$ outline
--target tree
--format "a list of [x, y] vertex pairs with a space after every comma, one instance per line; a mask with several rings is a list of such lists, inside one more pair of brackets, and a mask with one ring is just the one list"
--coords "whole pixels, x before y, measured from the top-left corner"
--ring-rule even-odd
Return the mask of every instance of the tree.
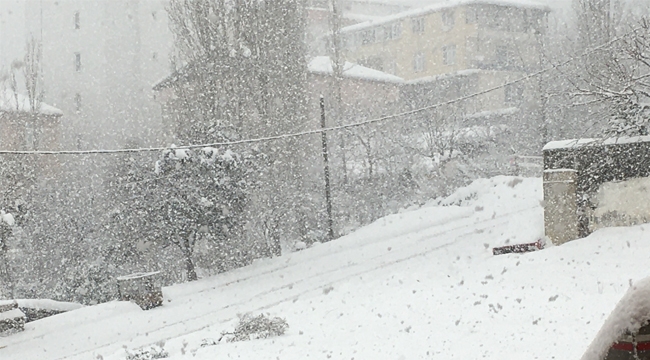
[[650, 83], [648, 79], [650, 75], [650, 23], [645, 18], [634, 24], [635, 29], [630, 35], [623, 38], [614, 46], [605, 48], [601, 53], [607, 53], [601, 60], [600, 66], [588, 71], [584, 76], [579, 76], [573, 82], [575, 89], [573, 96], [584, 104], [601, 107], [602, 111], [599, 115], [607, 126], [603, 126], [605, 135], [614, 137], [623, 136], [648, 135], [650, 128]]
[[[237, 0], [232, 3], [214, 0], [171, 0], [168, 10], [177, 53], [178, 75], [172, 86], [177, 99], [171, 106], [175, 112], [176, 138], [182, 144], [228, 140], [284, 134], [302, 128], [306, 123], [305, 83], [306, 79], [305, 11], [303, 2], [299, 0]], [[288, 217], [296, 216], [302, 198], [307, 198], [300, 169], [305, 147], [295, 139], [286, 139], [272, 143], [256, 144], [254, 151], [265, 155], [264, 166], [258, 173], [260, 180], [254, 188], [248, 188], [250, 200], [261, 206], [258, 216], [265, 217], [251, 222], [265, 228], [256, 231], [268, 234], [273, 252], [278, 254], [281, 239], [290, 237], [298, 231], [294, 221], [287, 221]]]
[[615, 33], [615, 18], [614, 7], [619, 7], [620, 1], [614, 0], [613, 5], [611, 0], [574, 0], [574, 7], [577, 17], [577, 27], [579, 42], [584, 48], [591, 48], [608, 42]]
[[9, 240], [12, 234], [13, 227], [15, 223], [14, 220], [13, 215], [2, 210], [0, 213], [0, 298], [4, 296], [9, 297], [13, 297], [15, 289], [15, 283], [13, 277], [13, 273], [10, 266], [10, 260], [8, 255], [9, 245]]
[[29, 109], [31, 113], [35, 114], [40, 111], [41, 104], [43, 97], [43, 92], [41, 84], [42, 49], [42, 44], [36, 40], [32, 35], [26, 45], [26, 50], [23, 63], [23, 74], [25, 81], [25, 86], [29, 102]]
[[282, 128], [287, 125], [277, 121], [295, 125], [297, 120], [304, 120], [304, 80], [306, 69], [304, 62], [304, 18], [302, 4], [297, 0], [264, 1], [254, 0], [237, 0], [232, 5], [222, 1], [172, 0], [168, 9], [172, 31], [175, 37], [179, 77], [173, 88], [180, 101], [175, 106], [187, 120], [179, 130], [181, 141], [198, 141], [197, 135], [212, 140], [232, 140], [256, 134], [260, 129]]
[[207, 148], [196, 151], [177, 149], [164, 151], [155, 166], [155, 171], [142, 171], [140, 165], [133, 164], [136, 172], [115, 185], [118, 197], [127, 201], [128, 206], [114, 211], [119, 235], [126, 237], [120, 246], [123, 258], [145, 257], [148, 250], [159, 251], [171, 245], [179, 251], [188, 281], [197, 280], [195, 250], [200, 242], [207, 248], [207, 268], [215, 267], [219, 272], [247, 264], [252, 260], [249, 249], [244, 241], [245, 213], [249, 201], [247, 193], [248, 181], [252, 164], [249, 160], [229, 150], [223, 151], [213, 148]]

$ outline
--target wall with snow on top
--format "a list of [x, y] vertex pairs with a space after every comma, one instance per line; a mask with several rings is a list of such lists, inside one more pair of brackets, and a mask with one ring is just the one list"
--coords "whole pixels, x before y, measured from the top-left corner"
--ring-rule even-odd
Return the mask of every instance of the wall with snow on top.
[[630, 226], [650, 222], [650, 177], [643, 178], [633, 178], [628, 180], [617, 182], [608, 182], [601, 185], [595, 196], [595, 203], [596, 207], [593, 211], [590, 226], [591, 232], [604, 227], [617, 226]]

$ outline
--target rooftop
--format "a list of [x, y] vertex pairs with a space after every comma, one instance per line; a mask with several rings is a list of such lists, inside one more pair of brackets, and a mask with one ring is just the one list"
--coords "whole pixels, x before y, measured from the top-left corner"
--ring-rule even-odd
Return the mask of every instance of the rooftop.
[[376, 20], [372, 20], [345, 27], [341, 29], [342, 33], [350, 32], [388, 23], [405, 18], [420, 16], [450, 8], [467, 5], [493, 5], [510, 7], [531, 8], [547, 11], [551, 11], [549, 6], [530, 0], [451, 0], [406, 11], [392, 15], [386, 16]]
[[[343, 67], [343, 77], [371, 81], [394, 83], [404, 83], [404, 79], [400, 77], [353, 63], [348, 62], [346, 61]], [[327, 56], [318, 56], [309, 61], [308, 68], [309, 72], [314, 74], [329, 75], [333, 75], [332, 60]]]
[[[4, 91], [0, 91], [0, 112], [12, 112], [31, 113], [31, 108], [29, 99], [27, 96], [20, 94], [16, 94], [8, 89]], [[62, 116], [63, 112], [57, 108], [41, 102], [38, 113], [43, 115]]]
[[603, 139], [586, 138], [582, 139], [573, 139], [548, 142], [543, 148], [543, 150], [550, 150], [563, 149], [576, 148], [588, 146], [607, 145], [615, 145], [635, 143], [646, 142], [650, 142], [650, 136], [634, 136], [630, 137], [619, 137]]

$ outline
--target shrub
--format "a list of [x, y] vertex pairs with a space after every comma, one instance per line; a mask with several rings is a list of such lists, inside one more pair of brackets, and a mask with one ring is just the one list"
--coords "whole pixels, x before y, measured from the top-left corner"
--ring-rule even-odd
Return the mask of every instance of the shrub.
[[148, 360], [168, 358], [170, 353], [166, 352], [162, 346], [163, 345], [155, 345], [147, 349], [143, 348], [132, 352], [132, 351], [127, 350], [127, 355], [126, 360]]
[[221, 339], [224, 339], [229, 342], [243, 341], [257, 339], [261, 339], [283, 335], [288, 328], [289, 327], [285, 319], [277, 317], [271, 318], [267, 315], [263, 314], [256, 316], [252, 316], [248, 314], [240, 316], [240, 320], [233, 333], [222, 333]]

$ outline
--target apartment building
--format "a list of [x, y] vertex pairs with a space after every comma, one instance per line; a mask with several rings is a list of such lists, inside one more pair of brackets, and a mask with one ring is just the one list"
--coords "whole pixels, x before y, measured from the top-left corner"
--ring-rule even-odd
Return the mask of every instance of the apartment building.
[[12, 58], [0, 59], [7, 63], [22, 58], [26, 41], [32, 37], [42, 44], [42, 81], [44, 93], [44, 101], [62, 110], [65, 115], [62, 119], [62, 148], [83, 149], [106, 147], [121, 147], [126, 144], [161, 145], [160, 109], [151, 92], [151, 85], [169, 72], [169, 57], [173, 41], [165, 8], [167, 0], [49, 0], [45, 1], [27, 0], [13, 4], [11, 11], [4, 9], [4, 24], [21, 24], [19, 29], [12, 28], [3, 34], [2, 50], [7, 54], [11, 53]]
[[[404, 97], [412, 107], [424, 106], [439, 101], [484, 90], [507, 82], [538, 69], [540, 65], [542, 41], [547, 25], [548, 7], [531, 2], [506, 0], [460, 0], [451, 2], [444, 2], [406, 11], [342, 28], [344, 48], [343, 55], [346, 60], [405, 78]], [[513, 108], [528, 108], [535, 105], [536, 83], [526, 83], [506, 87], [463, 103], [463, 114], [477, 118], [481, 114], [505, 112], [514, 112]]]

